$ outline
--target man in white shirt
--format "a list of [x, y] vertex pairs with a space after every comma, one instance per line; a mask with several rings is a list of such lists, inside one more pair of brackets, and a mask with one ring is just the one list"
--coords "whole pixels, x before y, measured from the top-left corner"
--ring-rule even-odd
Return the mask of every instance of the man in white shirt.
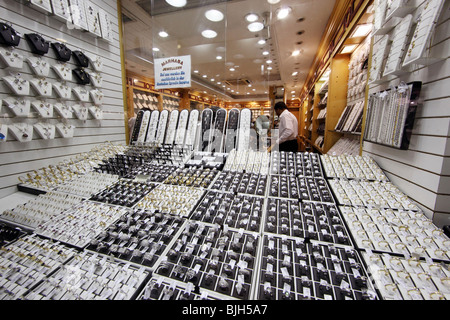
[[[298, 131], [298, 122], [296, 118], [292, 113], [287, 110], [287, 106], [284, 102], [280, 101], [274, 105], [274, 109], [276, 113], [279, 118], [279, 137], [274, 144], [279, 146], [279, 151], [296, 152], [298, 151], [298, 145], [297, 141]], [[273, 145], [267, 150], [270, 152], [274, 145]]]

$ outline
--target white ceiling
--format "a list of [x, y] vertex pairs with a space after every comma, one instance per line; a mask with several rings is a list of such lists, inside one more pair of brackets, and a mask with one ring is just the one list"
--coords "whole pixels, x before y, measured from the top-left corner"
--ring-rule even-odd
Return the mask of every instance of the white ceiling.
[[[153, 58], [187, 55], [191, 55], [192, 71], [198, 70], [198, 73], [192, 73], [193, 84], [192, 89], [229, 101], [256, 100], [267, 100], [269, 86], [284, 86], [289, 98], [292, 98], [291, 90], [298, 97], [315, 55], [336, 0], [281, 0], [278, 4], [272, 5], [265, 0], [188, 0], [185, 8], [173, 8], [163, 0], [122, 0], [122, 12], [130, 21], [124, 21], [124, 34], [125, 56], [128, 70], [153, 78]], [[257, 13], [266, 26], [262, 31], [254, 33], [249, 31], [244, 16], [249, 13]], [[217, 9], [225, 15], [225, 19], [219, 22], [212, 22], [206, 19], [204, 13], [209, 9]], [[277, 20], [276, 10], [282, 6], [289, 6], [292, 10], [287, 19]], [[200, 34], [203, 29], [213, 29], [218, 35], [213, 39], [206, 39]], [[225, 85], [225, 81], [243, 79], [250, 81], [251, 87], [241, 83], [237, 85]], [[162, 38], [157, 35], [162, 30], [166, 31], [170, 37]], [[260, 38], [267, 38], [265, 46], [257, 43]], [[300, 56], [291, 56], [294, 50], [301, 50]], [[270, 52], [267, 57], [261, 53], [266, 50]], [[159, 48], [160, 52], [154, 52], [153, 47]], [[223, 56], [222, 60], [215, 59], [218, 55]], [[265, 62], [269, 59], [273, 61], [270, 65]], [[230, 67], [234, 67], [236, 71], [229, 71]], [[292, 75], [294, 71], [298, 72], [297, 76]], [[273, 69], [267, 70], [268, 65]]]

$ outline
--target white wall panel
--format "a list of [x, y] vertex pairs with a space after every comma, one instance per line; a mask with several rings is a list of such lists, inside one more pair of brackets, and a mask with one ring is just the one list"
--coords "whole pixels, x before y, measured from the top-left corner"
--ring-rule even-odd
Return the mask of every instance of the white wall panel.
[[[369, 85], [369, 93], [375, 93], [397, 85], [402, 82], [422, 81], [421, 97], [424, 102], [417, 109], [409, 150], [399, 150], [367, 142], [363, 142], [363, 153], [372, 156], [387, 173], [392, 182], [398, 186], [401, 190], [421, 205], [427, 215], [439, 226], [450, 223], [450, 208], [450, 90], [450, 59], [450, 2], [446, 0], [430, 43], [427, 49], [428, 56], [442, 58], [437, 62], [426, 66], [415, 64], [409, 68], [409, 72], [382, 83]], [[414, 20], [418, 17], [424, 3], [422, 0], [411, 0], [410, 3], [419, 7], [413, 14]], [[379, 41], [380, 37], [375, 37], [373, 41]], [[387, 23], [393, 24], [393, 20]]]
[[[73, 138], [57, 138], [50, 140], [39, 139], [35, 133], [34, 138], [31, 142], [22, 143], [15, 140], [8, 133], [8, 140], [0, 144], [0, 198], [16, 191], [16, 186], [19, 182], [18, 177], [24, 175], [30, 171], [58, 163], [79, 153], [91, 150], [94, 146], [107, 141], [117, 144], [125, 144], [125, 118], [123, 102], [122, 72], [119, 37], [119, 24], [116, 1], [108, 0], [92, 1], [93, 4], [99, 6], [111, 16], [113, 32], [113, 41], [109, 42], [86, 32], [71, 28], [65, 23], [58, 20], [53, 16], [41, 13], [19, 1], [9, 0], [0, 0], [0, 22], [8, 22], [23, 36], [19, 45], [15, 50], [26, 59], [33, 55], [24, 37], [25, 33], [37, 33], [42, 35], [46, 41], [55, 42], [66, 41], [66, 46], [72, 50], [82, 50], [88, 55], [101, 57], [103, 64], [103, 69], [101, 73], [103, 80], [102, 90], [104, 94], [102, 106], [103, 120], [95, 120], [90, 115], [87, 121], [78, 120], [74, 115], [68, 119], [69, 123], [76, 126]], [[0, 123], [10, 125], [19, 122], [33, 124], [40, 121], [37, 112], [33, 112], [26, 118], [20, 119], [7, 112], [4, 105], [0, 110]], [[24, 62], [22, 69], [17, 71], [27, 80], [33, 79], [35, 75], [27, 62]], [[0, 100], [12, 95], [10, 89], [0, 80]], [[57, 62], [55, 54], [51, 47], [43, 59], [52, 64]], [[0, 79], [14, 71], [0, 63]], [[46, 80], [56, 84], [60, 79], [52, 69]], [[72, 97], [66, 104], [70, 106], [80, 103], [72, 93]], [[55, 124], [62, 121], [56, 113], [54, 117], [49, 119], [49, 123]], [[52, 97], [45, 99], [50, 102], [55, 104], [58, 100], [54, 91]], [[71, 69], [76, 69], [73, 58], [68, 62]], [[80, 85], [72, 81], [67, 84], [72, 88]], [[33, 90], [27, 98], [31, 100], [35, 99]], [[88, 85], [85, 89], [94, 90], [94, 86]], [[92, 65], [86, 70], [93, 71]], [[94, 105], [90, 101], [87, 106]]]

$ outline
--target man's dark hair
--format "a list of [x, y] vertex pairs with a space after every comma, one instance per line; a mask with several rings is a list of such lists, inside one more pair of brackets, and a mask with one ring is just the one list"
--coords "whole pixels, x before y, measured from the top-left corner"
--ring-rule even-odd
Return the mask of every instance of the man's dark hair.
[[287, 105], [284, 102], [280, 101], [278, 102], [274, 105], [274, 109], [287, 109]]

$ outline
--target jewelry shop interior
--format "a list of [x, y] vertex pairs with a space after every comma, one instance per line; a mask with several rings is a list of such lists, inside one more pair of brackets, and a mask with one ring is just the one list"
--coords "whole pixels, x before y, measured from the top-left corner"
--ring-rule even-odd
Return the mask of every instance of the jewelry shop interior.
[[[450, 79], [450, 1], [441, 0], [0, 0], [0, 300], [243, 300], [450, 300]], [[294, 149], [282, 148], [287, 130]]]

